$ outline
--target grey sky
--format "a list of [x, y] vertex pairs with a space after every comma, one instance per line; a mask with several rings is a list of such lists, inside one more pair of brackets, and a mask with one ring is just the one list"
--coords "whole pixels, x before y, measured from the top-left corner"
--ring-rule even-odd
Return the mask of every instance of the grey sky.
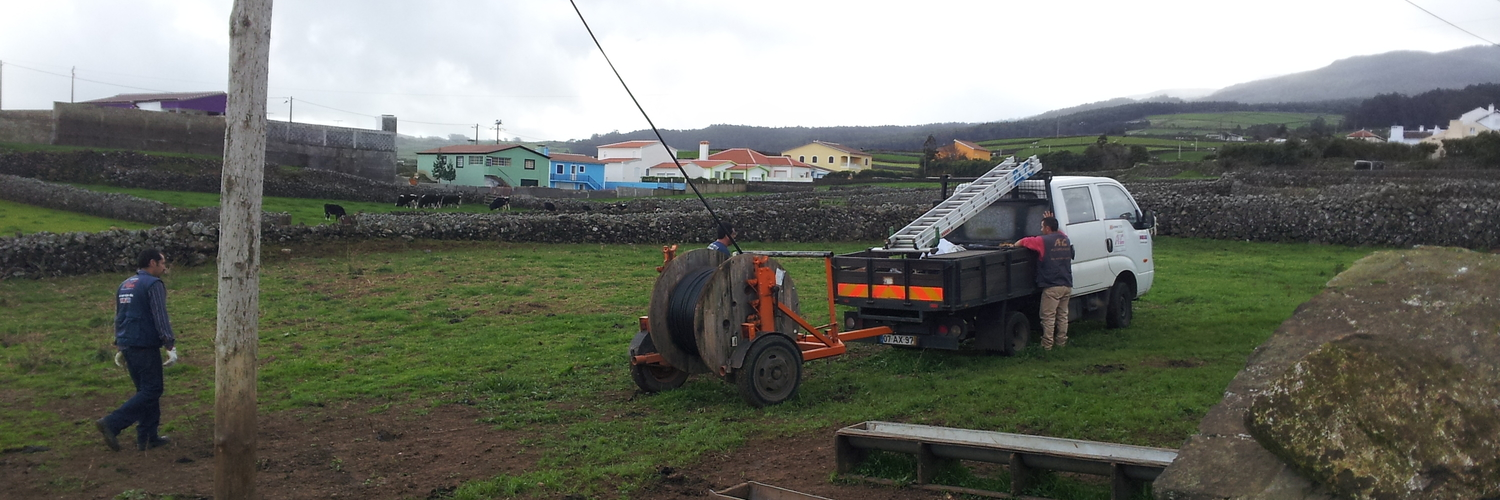
[[[1143, 1], [848, 1], [578, 0], [579, 6], [626, 80], [659, 127], [682, 129], [718, 124], [805, 126], [911, 124], [1012, 119], [1084, 103], [1169, 89], [1212, 88], [1318, 68], [1343, 58], [1399, 50], [1443, 51], [1484, 43], [1399, 0], [1264, 0], [1259, 2]], [[566, 139], [647, 126], [598, 53], [566, 0], [487, 1], [283, 0], [273, 10], [270, 119], [287, 120], [286, 96], [295, 96], [294, 121], [374, 128], [377, 114], [397, 114], [402, 133], [420, 135], [464, 134], [494, 139], [493, 121], [503, 120], [505, 138]], [[69, 96], [68, 72], [77, 66], [76, 101], [142, 91], [224, 90], [227, 70], [229, 0], [0, 0], [0, 59], [3, 63], [3, 109], [46, 109]], [[1480, 37], [1500, 42], [1500, 0], [1412, 0]]]

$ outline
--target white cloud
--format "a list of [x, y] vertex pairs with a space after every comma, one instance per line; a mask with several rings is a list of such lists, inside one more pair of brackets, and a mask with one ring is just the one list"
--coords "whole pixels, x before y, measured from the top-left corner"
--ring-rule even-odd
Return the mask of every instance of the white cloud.
[[[1341, 58], [1400, 50], [1442, 51], [1481, 42], [1400, 0], [1264, 1], [1247, 5], [1180, 0], [1035, 2], [934, 0], [924, 2], [767, 0], [751, 2], [579, 0], [580, 7], [617, 67], [659, 127], [682, 129], [725, 123], [767, 126], [873, 125], [1010, 119], [1089, 102], [1174, 88], [1212, 88], [1321, 67]], [[646, 126], [566, 1], [458, 1], [330, 0], [275, 4], [270, 88], [272, 119], [286, 119], [285, 96], [296, 96], [295, 119], [374, 128], [376, 114], [395, 114], [404, 133], [473, 135], [475, 122], [486, 138], [495, 119], [504, 119], [505, 135], [535, 140], [573, 138]], [[100, 0], [32, 2], [8, 0], [0, 25], [0, 59], [5, 61], [3, 108], [41, 109], [68, 99], [69, 79], [24, 68], [66, 75], [76, 65], [80, 78], [113, 84], [77, 81], [78, 101], [145, 89], [182, 90], [222, 89], [227, 75], [229, 0], [116, 2]], [[1481, 36], [1500, 41], [1500, 2], [1489, 0], [1420, 0], [1419, 5]]]

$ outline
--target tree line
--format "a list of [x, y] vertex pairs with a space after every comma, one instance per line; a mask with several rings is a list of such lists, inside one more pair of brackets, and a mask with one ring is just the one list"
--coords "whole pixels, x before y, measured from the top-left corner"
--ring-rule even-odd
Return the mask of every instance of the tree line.
[[1363, 101], [1347, 114], [1346, 122], [1356, 128], [1382, 128], [1400, 124], [1412, 130], [1419, 126], [1447, 126], [1450, 121], [1475, 108], [1500, 102], [1500, 83], [1469, 85], [1462, 89], [1438, 89], [1410, 96], [1397, 93], [1381, 94]]

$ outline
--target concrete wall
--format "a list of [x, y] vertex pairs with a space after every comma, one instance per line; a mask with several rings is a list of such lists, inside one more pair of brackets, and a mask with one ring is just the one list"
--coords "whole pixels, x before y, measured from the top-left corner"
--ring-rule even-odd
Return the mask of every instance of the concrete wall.
[[166, 113], [104, 107], [87, 104], [54, 103], [52, 144], [78, 146], [214, 155], [223, 155], [224, 121], [223, 117], [173, 113]]
[[[111, 108], [82, 104], [54, 103], [50, 144], [202, 154], [219, 156], [223, 153], [224, 117]], [[391, 182], [396, 172], [395, 132], [391, 132], [271, 121], [267, 125], [267, 162], [344, 173], [386, 183]]]
[[47, 144], [51, 141], [53, 121], [51, 111], [43, 110], [9, 110], [0, 112], [0, 142], [38, 144]]

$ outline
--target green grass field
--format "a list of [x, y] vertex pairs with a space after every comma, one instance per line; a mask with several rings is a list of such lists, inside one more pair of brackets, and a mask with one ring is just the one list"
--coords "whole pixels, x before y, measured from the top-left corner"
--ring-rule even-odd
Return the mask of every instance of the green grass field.
[[[374, 213], [386, 213], [409, 210], [408, 208], [395, 206], [391, 203], [386, 203], [277, 197], [263, 197], [263, 210], [271, 212], [286, 212], [292, 215], [292, 224], [316, 225], [330, 222], [325, 219], [323, 204], [334, 203], [340, 205], [350, 214], [361, 212]], [[77, 185], [77, 187], [103, 192], [122, 193], [166, 203], [172, 206], [182, 208], [217, 207], [220, 203], [220, 195], [216, 193], [207, 193], [155, 190], [97, 185]], [[481, 204], [466, 204], [460, 207], [447, 207], [436, 211], [445, 212], [488, 212], [487, 207]]]
[[1247, 112], [1199, 113], [1190, 113], [1167, 115], [1156, 115], [1145, 117], [1151, 124], [1150, 128], [1130, 131], [1129, 135], [1172, 136], [1188, 136], [1201, 137], [1205, 134], [1232, 130], [1239, 127], [1270, 124], [1285, 125], [1289, 130], [1308, 126], [1312, 120], [1320, 116], [1330, 124], [1337, 124], [1343, 121], [1343, 115], [1308, 113], [1276, 112]]
[[[542, 451], [538, 469], [465, 484], [454, 495], [461, 499], [576, 493], [605, 498], [639, 498], [659, 467], [695, 463], [703, 454], [734, 449], [757, 437], [789, 436], [867, 420], [891, 420], [1175, 448], [1191, 433], [1254, 348], [1303, 302], [1368, 249], [1302, 244], [1276, 244], [1162, 238], [1158, 240], [1156, 287], [1137, 304], [1134, 325], [1109, 332], [1095, 321], [1073, 325], [1069, 347], [1059, 352], [1030, 351], [1013, 359], [965, 352], [902, 350], [856, 343], [849, 355], [806, 363], [800, 397], [779, 406], [751, 410], [730, 385], [709, 376], [696, 376], [680, 390], [635, 397], [624, 356], [638, 316], [645, 313], [661, 256], [657, 245], [554, 245], [421, 242], [366, 243], [269, 254], [261, 272], [260, 411], [268, 412], [354, 401], [418, 415], [455, 402], [474, 405], [497, 428], [528, 430], [528, 446]], [[0, 405], [0, 449], [19, 446], [84, 447], [98, 444], [74, 422], [45, 410], [48, 402], [72, 399], [113, 403], [129, 382], [126, 373], [110, 364], [111, 291], [123, 276], [112, 274], [51, 279], [0, 281], [0, 384], [7, 396]], [[202, 428], [212, 423], [215, 269], [176, 268], [167, 277], [173, 319], [185, 363], [168, 369], [168, 394], [188, 394], [198, 407], [166, 414], [163, 433]], [[784, 260], [814, 324], [828, 319], [817, 305], [825, 290], [821, 260]], [[1107, 486], [1055, 478], [1029, 493], [1063, 499], [1107, 499]], [[941, 476], [951, 485], [994, 488], [1005, 480], [960, 468]], [[745, 249], [854, 251], [873, 244], [746, 244]], [[864, 472], [899, 479], [912, 469], [877, 462]]]
[[154, 226], [149, 224], [96, 217], [72, 212], [50, 209], [4, 200], [0, 200], [0, 237], [41, 232], [65, 233], [70, 232], [98, 232], [113, 228], [126, 229], [142, 229]]

